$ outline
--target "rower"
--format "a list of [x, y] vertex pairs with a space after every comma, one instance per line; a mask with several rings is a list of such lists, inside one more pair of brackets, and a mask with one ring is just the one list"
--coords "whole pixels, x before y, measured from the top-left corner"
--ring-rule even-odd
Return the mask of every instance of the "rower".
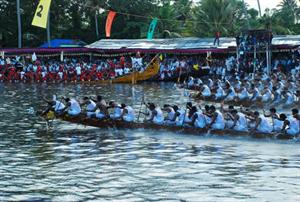
[[66, 103], [65, 109], [64, 107], [62, 110], [63, 112], [67, 112], [68, 114], [68, 115], [72, 116], [76, 116], [80, 114], [81, 112], [81, 108], [79, 102], [74, 99], [66, 98], [64, 99]]
[[122, 111], [123, 109], [121, 116], [124, 121], [129, 122], [133, 122], [135, 118], [135, 116], [134, 109], [130, 106], [126, 106], [126, 104], [122, 103], [121, 106]]
[[242, 85], [237, 96], [237, 98], [241, 101], [248, 100], [249, 98], [250, 97], [248, 92], [245, 86], [246, 85]]
[[187, 85], [188, 89], [193, 89], [194, 87], [195, 82], [194, 84], [194, 78], [190, 76], [188, 79], [188, 81]]
[[253, 118], [248, 117], [251, 121], [251, 119], [255, 121], [255, 125], [253, 129], [251, 130], [254, 131], [255, 131], [255, 130], [259, 132], [267, 133], [271, 133], [272, 131], [272, 127], [271, 125], [265, 117], [261, 116], [260, 115], [258, 111], [255, 111], [253, 114]]
[[242, 113], [237, 111], [238, 110], [233, 109], [228, 115], [229, 115], [233, 122], [232, 126], [230, 128], [237, 131], [248, 131], [247, 122], [246, 116]]
[[205, 120], [207, 124], [211, 123], [211, 116], [210, 109], [209, 105], [205, 105], [203, 115], [205, 116]]
[[252, 93], [252, 97], [249, 99], [252, 101], [260, 101], [261, 99], [261, 95], [258, 89], [259, 88], [256, 88], [254, 84], [251, 85], [251, 89], [250, 93]]
[[276, 109], [275, 108], [271, 108], [270, 110], [269, 108], [269, 112], [271, 113], [267, 114], [266, 114], [264, 110], [264, 116], [267, 117], [271, 117], [272, 120], [273, 132], [279, 132], [281, 131], [283, 126], [283, 122], [280, 118], [280, 116], [276, 113]]
[[190, 124], [195, 127], [198, 128], [202, 128], [202, 129], [206, 127], [206, 120], [205, 116], [202, 112], [201, 110], [197, 110], [197, 108], [198, 107], [194, 106], [194, 110], [195, 112], [192, 117]]
[[284, 104], [284, 105], [288, 106], [294, 104], [295, 100], [295, 98], [294, 94], [290, 92], [287, 90], [283, 90], [282, 93], [283, 96], [285, 101]]
[[186, 108], [185, 113], [186, 115], [184, 119], [184, 123], [190, 123], [191, 121], [192, 116], [191, 115], [190, 113], [193, 107], [193, 106], [192, 102], [187, 102], [186, 104]]
[[274, 98], [273, 103], [276, 104], [280, 103], [281, 101], [281, 90], [274, 86], [273, 89], [272, 94], [273, 92]]
[[210, 88], [206, 85], [205, 84], [201, 84], [200, 87], [200, 91], [199, 96], [202, 98], [209, 98], [211, 96], [211, 92]]
[[222, 85], [216, 84], [217, 88], [216, 87], [215, 99], [218, 100], [222, 100], [224, 98], [225, 94], [225, 92], [221, 86]]
[[164, 123], [168, 125], [172, 125], [175, 124], [175, 121], [173, 121], [175, 117], [175, 111], [172, 106], [168, 105], [164, 105], [163, 110], [164, 111], [168, 112], [167, 113], [167, 115], [164, 119]]
[[225, 127], [225, 123], [222, 113], [217, 110], [216, 110], [215, 106], [211, 105], [213, 106], [210, 106], [211, 119], [210, 125], [209, 123], [207, 127], [208, 128], [223, 130]]
[[183, 126], [185, 117], [186, 111], [182, 109], [179, 109], [177, 105], [174, 105], [173, 108], [175, 112], [175, 115], [173, 120], [171, 120], [175, 122], [177, 126]]
[[159, 124], [160, 125], [164, 123], [164, 119], [162, 109], [161, 111], [160, 107], [155, 106], [155, 104], [153, 103], [149, 103], [145, 106], [147, 106], [151, 112], [151, 117], [146, 121], [152, 122], [156, 124]]
[[265, 86], [264, 90], [262, 94], [262, 102], [270, 102], [272, 99], [272, 93], [268, 86]]
[[87, 118], [88, 116], [89, 118], [93, 116], [95, 116], [96, 113], [92, 111], [94, 110], [93, 109], [96, 107], [96, 103], [92, 100], [87, 97], [84, 97], [83, 99], [83, 103], [80, 104], [80, 106], [86, 105]]
[[191, 125], [194, 126], [193, 119], [194, 115], [197, 111], [197, 107], [196, 106], [192, 106], [189, 110], [189, 111], [185, 118], [184, 123], [185, 124]]
[[95, 112], [96, 112], [95, 115], [96, 118], [101, 119], [108, 118], [109, 116], [109, 114], [105, 100], [101, 97], [103, 96], [98, 95], [97, 97], [96, 104], [95, 108], [92, 110], [90, 111]]
[[60, 101], [56, 100], [56, 96], [53, 96], [53, 100], [48, 100], [44, 97], [43, 96], [43, 100], [48, 103], [48, 107], [42, 112], [42, 115], [46, 115], [49, 111], [53, 111], [57, 113], [63, 112], [62, 111], [65, 107], [64, 103], [63, 103]]
[[299, 120], [296, 118], [298, 113], [297, 111], [298, 111], [297, 109], [293, 109], [292, 112], [293, 116], [288, 119], [287, 118], [284, 122], [283, 128], [283, 132], [284, 130], [287, 134], [296, 136], [300, 131], [299, 126]]
[[234, 100], [235, 96], [236, 98], [236, 93], [234, 89], [230, 84], [228, 81], [227, 81], [225, 85], [226, 85], [227, 92], [225, 96], [225, 100], [224, 98], [225, 101], [230, 101]]
[[110, 118], [114, 120], [121, 119], [122, 112], [123, 110], [121, 109], [121, 105], [118, 104], [114, 101], [110, 101], [109, 104], [108, 108], [112, 108], [113, 110], [113, 112], [114, 113], [110, 114]]
[[213, 88], [214, 83], [213, 83], [212, 79], [209, 78], [208, 81], [208, 86], [210, 89]]

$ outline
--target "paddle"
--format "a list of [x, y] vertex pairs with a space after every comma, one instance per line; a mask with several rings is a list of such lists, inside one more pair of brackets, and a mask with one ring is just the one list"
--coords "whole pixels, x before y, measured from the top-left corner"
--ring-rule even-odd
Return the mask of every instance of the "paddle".
[[138, 121], [139, 122], [140, 115], [141, 113], [142, 107], [144, 103], [144, 95], [143, 95], [140, 105], [138, 116], [137, 122]]

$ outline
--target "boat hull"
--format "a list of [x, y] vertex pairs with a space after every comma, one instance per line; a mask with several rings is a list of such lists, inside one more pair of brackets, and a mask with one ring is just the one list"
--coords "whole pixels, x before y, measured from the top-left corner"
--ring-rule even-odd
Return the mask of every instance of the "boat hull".
[[88, 118], [84, 115], [76, 116], [78, 117], [73, 117], [66, 115], [62, 116], [58, 116], [55, 118], [65, 121], [76, 124], [80, 124], [82, 125], [95, 127], [105, 129], [113, 128], [116, 129], [142, 129], [161, 130], [179, 133], [182, 133], [196, 135], [204, 135], [211, 134], [219, 136], [241, 136], [257, 138], [262, 138], [285, 139], [292, 139], [295, 137], [290, 135], [285, 134], [271, 133], [267, 133], [253, 132], [253, 133], [237, 131], [229, 129], [221, 130], [210, 130], [192, 127], [183, 126], [165, 125], [159, 125], [151, 123], [147, 123], [127, 122], [119, 120], [110, 120], [112, 119], [101, 120], [94, 118]]

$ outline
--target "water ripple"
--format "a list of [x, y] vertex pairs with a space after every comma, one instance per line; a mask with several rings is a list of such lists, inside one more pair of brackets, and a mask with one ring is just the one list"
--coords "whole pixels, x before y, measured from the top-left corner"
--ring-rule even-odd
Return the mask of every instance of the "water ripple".
[[[300, 185], [300, 149], [298, 143], [292, 142], [270, 141], [225, 138], [188, 136], [163, 132], [149, 131], [127, 131], [103, 130], [55, 121], [53, 131], [47, 131], [44, 122], [37, 117], [30, 115], [25, 111], [30, 107], [44, 104], [41, 100], [42, 95], [52, 96], [52, 94], [77, 96], [92, 95], [100, 93], [109, 98], [129, 103], [138, 109], [143, 91], [147, 93], [147, 99], [162, 104], [170, 102], [184, 103], [186, 98], [177, 99], [181, 94], [180, 90], [169, 93], [169, 85], [159, 86], [155, 84], [136, 86], [135, 93], [129, 85], [105, 85], [101, 86], [59, 85], [26, 85], [22, 84], [12, 85], [1, 86], [4, 92], [0, 100], [0, 197], [0, 201], [141, 201], [284, 201], [300, 201], [299, 189]], [[133, 92], [136, 97], [132, 97]]]

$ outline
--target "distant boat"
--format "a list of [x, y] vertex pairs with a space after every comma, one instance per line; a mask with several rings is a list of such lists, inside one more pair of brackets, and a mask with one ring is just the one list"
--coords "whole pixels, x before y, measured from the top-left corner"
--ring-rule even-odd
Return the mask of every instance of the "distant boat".
[[131, 73], [127, 75], [121, 76], [119, 77], [106, 80], [91, 81], [88, 83], [130, 83], [135, 84], [138, 82], [146, 81], [152, 78], [157, 75], [158, 75], [160, 68], [160, 61], [158, 57], [156, 55], [147, 66], [143, 72], [140, 72], [136, 71]]

